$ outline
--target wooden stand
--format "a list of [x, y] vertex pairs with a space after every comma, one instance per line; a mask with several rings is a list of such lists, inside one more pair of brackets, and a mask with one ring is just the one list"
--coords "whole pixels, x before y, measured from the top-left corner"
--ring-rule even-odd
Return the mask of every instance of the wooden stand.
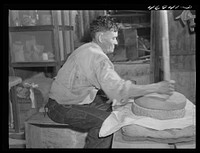
[[174, 149], [175, 147], [174, 145], [164, 144], [165, 143], [160, 143], [149, 141], [126, 141], [122, 139], [122, 135], [121, 130], [118, 130], [114, 135], [113, 141], [112, 148], [136, 148], [140, 149], [147, 148], [159, 148], [170, 149]]
[[196, 148], [196, 146], [195, 142], [185, 143], [170, 144], [154, 142], [152, 141], [127, 141], [123, 140], [122, 136], [121, 129], [114, 133], [114, 134], [112, 146], [112, 148], [130, 148], [145, 149], [149, 148], [153, 149], [152, 148], [156, 149], [160, 148], [165, 149], [177, 149], [181, 148], [194, 149]]

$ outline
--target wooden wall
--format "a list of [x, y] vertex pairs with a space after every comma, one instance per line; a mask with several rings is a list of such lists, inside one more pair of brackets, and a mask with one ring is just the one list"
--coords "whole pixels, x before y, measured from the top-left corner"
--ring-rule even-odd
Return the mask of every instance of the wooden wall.
[[176, 90], [180, 92], [185, 95], [188, 99], [194, 103], [196, 103], [196, 51], [196, 35], [195, 33], [191, 33], [189, 30], [188, 23], [184, 26], [181, 22], [180, 20], [174, 20], [173, 11], [169, 11], [168, 13], [169, 25], [169, 33], [170, 53], [170, 58], [171, 78], [175, 80], [176, 80]]
[[[173, 11], [175, 10], [169, 10], [168, 13], [169, 44], [170, 48], [170, 63], [171, 79], [175, 80], [176, 82], [175, 90], [185, 95], [188, 99], [194, 103], [196, 103], [196, 59], [195, 61], [196, 55], [196, 36], [195, 32], [191, 33], [187, 24], [183, 25], [180, 20], [175, 20], [174, 18]], [[159, 11], [152, 11], [152, 39], [151, 68], [150, 72], [151, 76], [151, 82], [157, 82], [163, 80], [163, 67], [162, 62], [161, 29]]]
[[151, 83], [150, 82], [150, 64], [148, 63], [137, 63], [139, 64], [135, 63], [134, 64], [132, 63], [128, 63], [122, 62], [124, 63], [117, 62], [119, 63], [114, 63], [114, 66], [116, 71], [119, 75], [122, 78], [126, 80], [130, 80], [139, 85], [143, 85]]
[[[66, 38], [71, 38], [69, 39], [65, 39], [64, 42], [65, 42], [63, 47], [61, 41], [60, 42], [60, 50], [64, 50], [67, 52], [63, 55], [62, 53], [60, 58], [66, 60], [69, 54], [75, 49], [85, 42], [86, 42], [90, 41], [90, 37], [89, 30], [90, 26], [88, 25], [98, 16], [106, 14], [104, 10], [64, 10], [63, 17], [60, 10], [57, 11], [58, 22], [60, 25], [63, 20], [64, 21], [64, 24], [67, 25], [73, 26], [73, 31], [66, 31], [65, 34]], [[43, 72], [49, 77], [53, 77], [51, 75], [52, 70], [53, 71], [52, 67], [38, 67], [34, 68], [19, 68], [15, 69], [15, 74], [16, 76], [20, 76], [23, 80], [32, 76], [38, 73]], [[62, 32], [60, 31], [59, 35], [59, 39], [62, 40], [64, 38]], [[64, 19], [62, 20], [61, 19], [62, 17]]]
[[105, 11], [103, 10], [74, 10], [76, 11], [71, 11], [71, 16], [72, 24], [74, 28], [74, 48], [75, 48], [79, 47], [83, 43], [91, 41], [89, 27], [90, 29], [90, 23], [97, 17], [103, 15], [105, 15]]

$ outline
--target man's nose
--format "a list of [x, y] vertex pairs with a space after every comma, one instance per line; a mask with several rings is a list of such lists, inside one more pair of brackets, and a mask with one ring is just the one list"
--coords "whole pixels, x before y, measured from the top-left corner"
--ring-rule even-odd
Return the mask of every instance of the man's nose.
[[118, 41], [116, 39], [114, 42], [115, 45], [118, 45]]

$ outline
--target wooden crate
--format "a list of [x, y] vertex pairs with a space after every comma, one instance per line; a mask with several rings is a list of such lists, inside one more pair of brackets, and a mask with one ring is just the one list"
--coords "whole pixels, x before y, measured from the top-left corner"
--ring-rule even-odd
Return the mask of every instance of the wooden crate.
[[29, 120], [25, 122], [25, 130], [26, 144], [26, 148], [83, 148], [85, 143], [85, 140], [87, 133], [78, 132], [70, 129], [69, 128], [66, 124], [60, 124], [53, 122], [46, 114], [45, 118], [42, 113], [38, 113], [30, 118]]

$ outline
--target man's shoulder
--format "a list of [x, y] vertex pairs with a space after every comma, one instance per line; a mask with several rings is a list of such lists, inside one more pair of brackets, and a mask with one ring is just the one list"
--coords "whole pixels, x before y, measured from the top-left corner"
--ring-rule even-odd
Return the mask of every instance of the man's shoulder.
[[82, 49], [88, 51], [88, 53], [95, 54], [100, 54], [98, 53], [102, 52], [101, 48], [97, 45], [91, 42], [89, 43], [87, 43], [83, 45]]
[[102, 57], [106, 58], [106, 54], [103, 52], [101, 48], [93, 43], [87, 43], [78, 48], [79, 50], [77, 53], [77, 55], [82, 56], [86, 56], [86, 59], [88, 56], [88, 58], [90, 57], [95, 58]]

